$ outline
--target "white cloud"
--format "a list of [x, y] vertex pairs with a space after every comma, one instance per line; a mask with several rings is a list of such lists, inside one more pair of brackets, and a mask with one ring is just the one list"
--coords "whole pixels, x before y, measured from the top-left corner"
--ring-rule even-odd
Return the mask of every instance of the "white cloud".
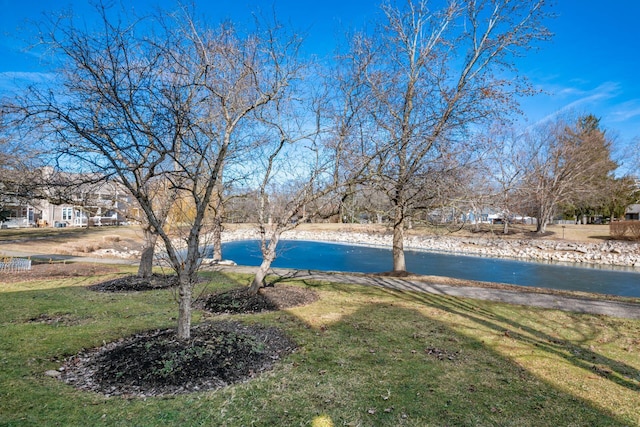
[[595, 102], [615, 98], [620, 92], [620, 84], [616, 82], [605, 82], [594, 89], [588, 90], [580, 90], [574, 87], [573, 93], [580, 98], [577, 98], [563, 108], [574, 109], [579, 106]]
[[615, 106], [615, 107], [608, 115], [612, 122], [622, 122], [633, 119], [640, 116], [640, 99], [634, 99]]
[[554, 111], [546, 115], [537, 121], [536, 124], [544, 123], [566, 113], [575, 112], [583, 112], [589, 110], [588, 112], [600, 113], [609, 108], [608, 102], [621, 94], [621, 85], [616, 82], [606, 82], [592, 89], [584, 89], [577, 87], [563, 87], [549, 90], [548, 100], [557, 105]]
[[49, 81], [53, 77], [53, 73], [33, 72], [12, 72], [0, 72], [0, 79], [5, 80], [23, 81], [42, 82]]
[[21, 89], [32, 84], [46, 84], [54, 80], [54, 74], [50, 73], [34, 72], [0, 72], [0, 93], [13, 92]]

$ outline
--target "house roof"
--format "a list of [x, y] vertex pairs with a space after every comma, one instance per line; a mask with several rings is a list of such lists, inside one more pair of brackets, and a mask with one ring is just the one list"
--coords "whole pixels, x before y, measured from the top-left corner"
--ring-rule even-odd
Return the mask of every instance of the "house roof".
[[628, 214], [640, 214], [640, 204], [630, 204], [626, 209], [625, 213]]

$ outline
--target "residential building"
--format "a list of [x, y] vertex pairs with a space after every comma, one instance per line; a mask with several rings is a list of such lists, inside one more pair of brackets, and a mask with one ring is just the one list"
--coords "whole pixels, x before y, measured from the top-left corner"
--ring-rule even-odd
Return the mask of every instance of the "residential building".
[[640, 204], [631, 204], [626, 208], [625, 213], [625, 220], [640, 220]]
[[59, 174], [54, 185], [49, 185], [37, 199], [25, 202], [5, 194], [2, 206], [3, 216], [0, 224], [1, 228], [28, 227], [71, 227], [114, 225], [122, 224], [127, 221], [128, 213], [132, 202], [132, 198], [128, 191], [119, 183], [111, 181], [86, 182], [87, 175], [69, 174]]

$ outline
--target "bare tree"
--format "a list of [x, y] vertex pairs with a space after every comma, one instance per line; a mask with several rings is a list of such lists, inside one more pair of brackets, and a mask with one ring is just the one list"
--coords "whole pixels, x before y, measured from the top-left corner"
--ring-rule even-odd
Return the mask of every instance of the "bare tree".
[[514, 106], [514, 95], [528, 92], [529, 88], [517, 74], [513, 59], [538, 40], [548, 39], [549, 33], [542, 24], [545, 1], [511, 0], [467, 1], [448, 1], [441, 10], [431, 10], [427, 1], [407, 2], [403, 9], [387, 5], [383, 7], [385, 21], [372, 37], [360, 37], [354, 45], [360, 53], [367, 78], [367, 87], [375, 99], [375, 107], [370, 111], [376, 122], [381, 153], [380, 175], [393, 207], [393, 270], [400, 273], [406, 270], [403, 245], [406, 220], [417, 194], [412, 183], [418, 175], [434, 170], [437, 163], [449, 164], [446, 157], [452, 153], [475, 150], [468, 130], [500, 116]]
[[[71, 19], [50, 24], [44, 40], [61, 61], [60, 79], [53, 88], [32, 87], [11, 109], [23, 118], [23, 125], [47, 130], [45, 137], [58, 143], [59, 152], [85, 169], [101, 170], [118, 178], [135, 198], [146, 219], [150, 232], [158, 235], [164, 244], [166, 258], [179, 277], [178, 338], [190, 337], [192, 293], [201, 259], [201, 235], [224, 165], [233, 161], [237, 153], [247, 149], [246, 142], [237, 132], [252, 117], [252, 113], [277, 99], [292, 77], [288, 59], [294, 55], [298, 40], [282, 42], [279, 27], [264, 32], [260, 29], [241, 35], [227, 24], [211, 30], [193, 19], [194, 14], [184, 9], [173, 15], [162, 13], [154, 18], [110, 19], [113, 13], [99, 5], [100, 21], [98, 30], [87, 25], [75, 25]], [[194, 212], [181, 227], [168, 227], [161, 209], [157, 208], [155, 193], [159, 181], [167, 190], [169, 199], [181, 201]]]
[[[155, 220], [165, 228], [167, 219], [171, 208], [175, 202], [178, 194], [172, 186], [170, 182], [159, 176], [157, 180], [149, 179], [145, 188], [145, 193], [155, 215]], [[156, 247], [159, 234], [144, 212], [137, 209], [138, 214], [133, 219], [141, 224], [143, 241], [137, 276], [144, 278], [152, 277], [153, 273], [154, 262], [156, 258]]]
[[473, 231], [477, 232], [481, 231], [481, 226], [484, 220], [484, 216], [493, 203], [495, 194], [495, 187], [490, 175], [485, 167], [485, 163], [480, 162], [465, 168], [464, 173], [457, 175], [458, 186], [461, 187], [457, 192], [459, 196], [457, 205], [460, 207], [466, 225], [471, 226]]
[[42, 149], [34, 143], [12, 129], [6, 121], [10, 118], [0, 112], [0, 221], [4, 221], [10, 214], [9, 208], [21, 205], [32, 203], [36, 200], [45, 196], [44, 187], [43, 167], [45, 157]]
[[510, 221], [522, 198], [524, 173], [527, 167], [526, 144], [525, 138], [512, 127], [504, 124], [499, 124], [490, 128], [485, 137], [487, 147], [486, 154], [481, 161], [479, 172], [485, 179], [484, 196], [491, 206], [499, 209], [502, 216], [503, 234], [508, 234]]
[[261, 165], [255, 172], [260, 181], [257, 192], [258, 229], [260, 237], [262, 260], [250, 287], [250, 291], [255, 293], [263, 286], [265, 277], [277, 254], [277, 249], [282, 233], [295, 228], [298, 224], [307, 220], [308, 216], [307, 205], [318, 200], [336, 188], [331, 180], [327, 186], [322, 181], [327, 178], [326, 174], [331, 172], [331, 164], [317, 144], [319, 130], [316, 126], [307, 131], [301, 108], [294, 111], [293, 104], [300, 104], [290, 97], [288, 104], [281, 104], [270, 114], [261, 116], [264, 126], [262, 138], [271, 142], [263, 145], [260, 155]]
[[529, 199], [534, 208], [534, 213], [537, 218], [537, 233], [544, 233], [556, 212], [556, 208], [563, 203], [576, 203], [589, 198], [602, 191], [609, 175], [618, 166], [610, 158], [612, 143], [599, 128], [599, 120], [592, 115], [581, 117], [571, 124], [560, 118], [539, 126], [528, 135], [526, 142], [528, 158], [527, 162], [528, 166], [525, 170], [524, 185], [529, 195]]
[[343, 213], [346, 199], [351, 196], [365, 178], [372, 159], [364, 142], [368, 131], [362, 116], [369, 99], [361, 90], [364, 76], [361, 63], [352, 56], [337, 57], [333, 68], [327, 72], [325, 85], [317, 85], [318, 79], [308, 79], [300, 84], [296, 96], [286, 97], [270, 111], [261, 117], [264, 127], [264, 138], [272, 142], [263, 146], [265, 151], [261, 155], [263, 166], [259, 171], [260, 183], [257, 193], [258, 226], [261, 239], [262, 262], [251, 285], [251, 291], [256, 292], [263, 285], [265, 276], [276, 256], [276, 252], [282, 233], [314, 218], [331, 218]]
[[[348, 187], [352, 179], [333, 181], [331, 175], [335, 166], [322, 151], [313, 147], [306, 147], [315, 151], [312, 162], [303, 165], [298, 162], [291, 163], [289, 154], [283, 153], [284, 139], [267, 157], [258, 194], [258, 226], [262, 257], [262, 261], [251, 284], [250, 291], [257, 292], [264, 284], [264, 279], [277, 255], [277, 248], [283, 233], [315, 217], [329, 217], [340, 213], [340, 196], [343, 189]], [[279, 164], [283, 157], [287, 168], [295, 167], [295, 174], [283, 173]], [[289, 174], [288, 180], [283, 178]]]
[[612, 220], [624, 218], [627, 207], [631, 204], [635, 204], [640, 203], [640, 188], [638, 184], [638, 178], [627, 175], [619, 178], [612, 177], [608, 178], [606, 196], [602, 199], [603, 210]]

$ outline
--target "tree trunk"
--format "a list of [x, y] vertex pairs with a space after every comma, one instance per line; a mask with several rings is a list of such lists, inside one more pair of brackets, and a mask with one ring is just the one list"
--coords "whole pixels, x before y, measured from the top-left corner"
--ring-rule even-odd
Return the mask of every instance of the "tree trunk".
[[549, 221], [547, 213], [543, 213], [537, 218], [536, 233], [541, 234], [545, 233], [546, 231], [546, 227]]
[[254, 294], [257, 294], [258, 290], [264, 285], [264, 279], [272, 263], [276, 256], [276, 251], [281, 233], [282, 232], [277, 230], [272, 233], [268, 246], [264, 240], [267, 237], [263, 236], [262, 251], [263, 260], [256, 273], [249, 290]]
[[263, 260], [256, 273], [249, 289], [250, 293], [257, 294], [260, 288], [264, 286], [264, 280], [269, 269], [272, 261], [264, 259]]
[[180, 266], [178, 270], [179, 282], [179, 292], [178, 335], [178, 339], [188, 339], [191, 335], [192, 299], [193, 286], [197, 281], [197, 273], [201, 259], [201, 255], [199, 251], [199, 239], [197, 234], [191, 233], [188, 239], [187, 248], [187, 254]]
[[197, 282], [197, 274], [201, 261], [199, 233], [200, 229], [197, 225], [201, 221], [201, 217], [196, 219], [194, 227], [191, 230], [187, 239], [187, 252], [185, 257], [175, 258], [174, 268], [177, 270], [179, 280], [178, 291], [179, 301], [178, 324], [177, 333], [180, 340], [190, 339], [191, 334], [192, 308], [192, 296], [194, 284]]
[[393, 233], [393, 245], [392, 249], [393, 255], [393, 272], [406, 272], [406, 267], [404, 249], [403, 242], [404, 244], [404, 216], [402, 206], [396, 206]]
[[143, 229], [143, 245], [141, 257], [137, 275], [144, 278], [150, 277], [152, 273], [155, 249], [156, 242], [158, 237], [156, 233], [152, 232], [149, 226], [145, 226]]
[[189, 339], [191, 330], [191, 315], [192, 307], [191, 303], [192, 299], [192, 286], [191, 279], [185, 271], [180, 272], [179, 295], [179, 305], [178, 324], [177, 335], [179, 339]]
[[216, 215], [213, 226], [212, 235], [213, 255], [213, 259], [216, 263], [222, 260], [222, 247], [221, 249], [222, 241], [221, 235], [222, 229], [222, 219]]
[[474, 229], [474, 231], [479, 232], [481, 228], [481, 214], [482, 213], [478, 214], [479, 210], [474, 207], [476, 206], [472, 206], [471, 216], [472, 215], [473, 215]]
[[537, 223], [536, 229], [536, 233], [538, 234], [542, 234], [546, 232], [546, 223], [544, 220], [540, 219], [539, 219]]

